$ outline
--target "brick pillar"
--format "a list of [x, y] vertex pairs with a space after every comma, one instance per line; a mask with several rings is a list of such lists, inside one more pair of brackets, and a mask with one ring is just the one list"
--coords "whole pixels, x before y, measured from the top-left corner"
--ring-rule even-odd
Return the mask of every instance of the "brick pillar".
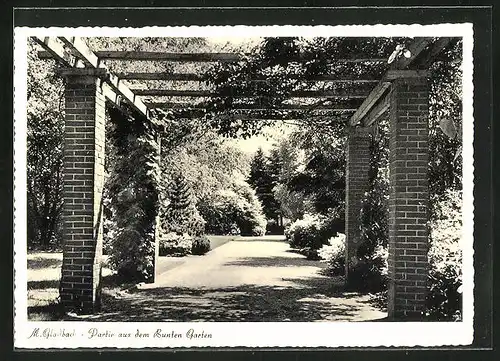
[[100, 80], [94, 76], [74, 76], [68, 75], [65, 93], [64, 173], [64, 205], [63, 209], [64, 251], [60, 292], [61, 300], [65, 309], [83, 313], [92, 313], [99, 308], [99, 297], [102, 250], [102, 194], [104, 178], [105, 126], [105, 99], [99, 86]]
[[422, 77], [409, 79], [399, 78], [394, 81], [391, 89], [389, 146], [390, 152], [389, 160], [390, 180], [389, 213], [389, 285], [388, 314], [391, 319], [418, 318], [425, 307], [426, 285], [428, 274], [428, 261], [427, 257], [428, 243], [428, 169], [429, 156], [428, 143], [428, 89], [426, 79]]
[[368, 177], [370, 156], [370, 147], [371, 141], [369, 128], [350, 128], [348, 135], [346, 159], [346, 189], [345, 220], [346, 248], [346, 281], [349, 275], [348, 269], [357, 263], [357, 250], [361, 242], [361, 231], [360, 233], [361, 219], [360, 215], [363, 197], [369, 186], [369, 181]]

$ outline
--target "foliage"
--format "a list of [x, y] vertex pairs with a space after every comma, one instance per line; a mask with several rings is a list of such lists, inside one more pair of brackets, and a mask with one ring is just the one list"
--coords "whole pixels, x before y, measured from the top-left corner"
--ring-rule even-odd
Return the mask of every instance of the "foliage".
[[302, 218], [306, 212], [314, 212], [314, 207], [312, 203], [311, 196], [307, 196], [302, 192], [296, 191], [287, 186], [294, 176], [299, 173], [303, 166], [302, 157], [304, 151], [297, 147], [297, 142], [289, 137], [284, 137], [270, 150], [270, 155], [273, 160], [272, 162], [276, 180], [276, 184], [273, 189], [274, 196], [280, 206], [280, 214], [292, 221]]
[[349, 287], [361, 291], [378, 292], [386, 288], [388, 280], [388, 265], [387, 261], [388, 257], [388, 252], [387, 247], [377, 246], [372, 254], [367, 255], [356, 263], [349, 266]]
[[[328, 101], [323, 99], [310, 103], [311, 108], [302, 111], [282, 109], [282, 105], [290, 100], [294, 91], [317, 89], [328, 91], [344, 90], [349, 92], [353, 84], [345, 84], [325, 82], [312, 86], [306, 79], [325, 74], [334, 74], [341, 78], [348, 74], [361, 76], [366, 73], [368, 76], [381, 77], [388, 64], [370, 64], [337, 62], [336, 59], [353, 57], [370, 54], [389, 56], [397, 44], [409, 42], [409, 38], [344, 38], [340, 37], [330, 38], [311, 38], [305, 39], [281, 37], [277, 38], [266, 38], [251, 51], [240, 63], [215, 64], [206, 75], [207, 83], [215, 87], [218, 97], [214, 97], [207, 105], [206, 121], [218, 132], [227, 136], [247, 138], [261, 131], [264, 126], [277, 119], [288, 120], [304, 125], [323, 128], [333, 126], [346, 119], [345, 115], [330, 112], [312, 113], [311, 110]], [[265, 110], [255, 112], [263, 121], [245, 120], [233, 106], [237, 101], [237, 97], [248, 97]], [[252, 82], [252, 79], [266, 79], [266, 82]]]
[[255, 191], [245, 182], [240, 180], [232, 185], [231, 189], [221, 190], [214, 193], [211, 197], [203, 199], [199, 204], [200, 211], [206, 221], [205, 231], [210, 234], [219, 235], [234, 235], [236, 234], [257, 236], [265, 234], [266, 220], [260, 202], [256, 196]]
[[361, 215], [361, 230], [362, 242], [357, 251], [357, 258], [366, 265], [365, 270], [374, 273], [374, 277], [380, 277], [385, 276], [386, 270], [383, 266], [384, 262], [380, 257], [384, 249], [386, 250], [388, 246], [389, 228], [388, 218], [389, 214], [389, 185], [388, 122], [387, 118], [379, 119], [378, 130], [378, 136], [372, 139], [370, 148], [369, 189], [365, 194], [362, 202]]
[[[431, 195], [442, 195], [448, 189], [462, 189], [462, 159], [461, 155], [462, 133], [462, 61], [456, 61], [462, 59], [462, 44], [460, 40], [453, 46], [445, 51], [441, 58], [434, 62], [430, 68], [433, 75], [430, 79], [429, 120], [429, 186]], [[454, 127], [458, 130], [456, 136], [450, 138], [440, 128], [440, 123], [445, 120], [451, 121]]]
[[428, 254], [430, 266], [429, 281], [430, 279], [430, 289], [427, 301], [428, 315], [432, 318], [440, 320], [445, 319], [459, 320], [461, 318], [462, 304], [461, 286], [462, 284], [462, 250], [461, 246], [462, 230], [461, 208], [462, 200], [462, 196], [461, 191], [449, 190], [435, 200], [435, 211], [434, 216], [431, 222], [430, 249]]
[[106, 184], [106, 194], [109, 198], [107, 204], [109, 208], [107, 214], [111, 216], [113, 237], [111, 241], [109, 264], [121, 275], [130, 279], [149, 279], [152, 275], [153, 269], [155, 226], [155, 220], [159, 210], [159, 169], [157, 153], [157, 146], [150, 123], [146, 121], [139, 115], [130, 110], [125, 112], [114, 108], [109, 108], [109, 142], [108, 157], [105, 165], [109, 174]]
[[191, 191], [190, 186], [183, 175], [177, 172], [173, 177], [166, 191], [161, 217], [162, 233], [176, 232], [177, 233], [187, 233], [194, 236], [202, 234], [205, 226], [205, 221], [200, 214], [196, 207], [196, 203]]
[[245, 182], [240, 182], [235, 184], [235, 192], [241, 196], [244, 201], [239, 203], [238, 214], [238, 226], [241, 232], [241, 235], [252, 236], [261, 236], [265, 234], [266, 224], [267, 222], [264, 215], [262, 206], [256, 195], [255, 191]]
[[334, 207], [337, 213], [342, 215], [345, 201], [345, 137], [341, 134], [340, 129], [331, 129], [331, 132], [321, 132], [311, 128], [306, 128], [293, 133], [291, 137], [304, 152], [304, 160], [303, 167], [295, 172], [286, 183], [288, 190], [301, 193], [310, 199], [316, 211], [323, 214], [327, 214]]
[[254, 155], [250, 164], [250, 172], [248, 180], [248, 183], [253, 186], [260, 201], [263, 207], [263, 212], [268, 220], [277, 220], [279, 217], [279, 211], [280, 207], [274, 195], [273, 190], [276, 184], [276, 178], [273, 173], [273, 169], [276, 164], [273, 164], [270, 159], [264, 154], [262, 148], [259, 148]]
[[197, 255], [203, 255], [210, 251], [211, 247], [210, 240], [205, 236], [198, 236], [193, 239], [192, 248], [192, 254]]
[[289, 243], [292, 248], [303, 249], [303, 248], [318, 249], [329, 240], [324, 237], [323, 229], [325, 222], [325, 218], [318, 214], [305, 214], [303, 218], [292, 223], [285, 231], [285, 235]]
[[159, 240], [159, 256], [174, 256], [181, 257], [191, 253], [193, 246], [193, 237], [186, 233], [170, 232], [162, 235]]
[[55, 76], [56, 64], [52, 61], [39, 60], [36, 54], [39, 49], [30, 39], [28, 45], [27, 100], [27, 206], [27, 241], [28, 247], [36, 247], [49, 248], [58, 247], [61, 242], [61, 226], [63, 177], [62, 172], [64, 111], [63, 82]]
[[331, 237], [326, 244], [321, 247], [318, 251], [319, 257], [328, 264], [328, 271], [334, 275], [339, 275], [344, 273], [345, 269], [345, 244], [346, 236], [342, 233], [338, 233], [336, 237]]

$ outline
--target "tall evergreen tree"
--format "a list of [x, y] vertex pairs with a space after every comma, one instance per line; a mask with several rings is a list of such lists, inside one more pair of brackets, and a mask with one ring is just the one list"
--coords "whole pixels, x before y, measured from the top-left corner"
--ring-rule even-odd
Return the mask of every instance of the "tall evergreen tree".
[[203, 233], [204, 227], [204, 221], [196, 207], [196, 201], [192, 193], [191, 188], [185, 177], [181, 174], [177, 172], [173, 177], [166, 195], [166, 199], [165, 210], [162, 224], [164, 231], [168, 232], [187, 233], [193, 235], [197, 235]]
[[277, 170], [272, 169], [271, 164], [263, 152], [262, 148], [259, 148], [252, 159], [250, 167], [250, 175], [248, 181], [248, 183], [252, 185], [256, 192], [258, 198], [262, 204], [264, 213], [267, 219], [273, 219], [278, 221], [280, 208], [278, 203], [274, 196], [273, 188], [277, 185], [278, 175]]

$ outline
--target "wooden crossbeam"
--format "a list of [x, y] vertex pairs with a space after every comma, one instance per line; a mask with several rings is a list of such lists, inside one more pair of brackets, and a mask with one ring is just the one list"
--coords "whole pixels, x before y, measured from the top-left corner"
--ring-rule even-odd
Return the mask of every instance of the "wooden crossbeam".
[[391, 82], [386, 80], [387, 81], [380, 81], [377, 85], [372, 91], [353, 115], [349, 122], [350, 125], [355, 125], [359, 123], [362, 118], [366, 115], [375, 104], [378, 100], [387, 90], [391, 86]]
[[81, 38], [75, 37], [59, 37], [59, 39], [71, 49], [78, 57], [80, 59], [84, 62], [86, 66], [93, 68], [99, 68], [99, 60], [97, 56], [88, 48]]
[[423, 69], [428, 68], [437, 55], [444, 50], [453, 42], [454, 38], [446, 37], [442, 37], [444, 38], [440, 38], [433, 43], [429, 51], [425, 54], [419, 59], [417, 60], [416, 65], [419, 68]]
[[372, 125], [377, 119], [389, 109], [390, 105], [390, 95], [386, 95], [372, 108], [371, 109], [365, 117], [363, 121], [363, 126], [368, 127]]
[[56, 38], [52, 37], [47, 37], [35, 36], [31, 37], [46, 50], [44, 53], [48, 54], [48, 58], [51, 58], [57, 60], [65, 66], [72, 67], [82, 67], [84, 66], [83, 62], [66, 49], [64, 48], [63, 43], [59, 42]]
[[[192, 73], [167, 73], [145, 72], [121, 72], [116, 74], [120, 79], [127, 80], [156, 80], [179, 81], [202, 81], [206, 79], [203, 75]], [[326, 81], [334, 83], [376, 83], [380, 80], [377, 78], [373, 78], [365, 77], [361, 79], [354, 77], [339, 76], [334, 74], [317, 75], [309, 77], [305, 77], [302, 75], [296, 75], [292, 74], [287, 76], [288, 79], [301, 79], [304, 81]], [[256, 82], [264, 82], [268, 80], [265, 76], [258, 78], [253, 78], [249, 81]]]
[[390, 65], [390, 69], [395, 70], [402, 70], [407, 68], [422, 52], [428, 45], [432, 43], [433, 38], [416, 38], [409, 46], [407, 50], [411, 53], [409, 57], [402, 56], [397, 60]]
[[[95, 53], [100, 59], [121, 60], [154, 60], [178, 62], [236, 62], [245, 60], [250, 54], [226, 53], [182, 53], [162, 52], [140, 51], [99, 51]], [[367, 62], [385, 62], [386, 58], [368, 57], [354, 57], [352, 58], [347, 58], [335, 59], [336, 62], [354, 63]], [[290, 60], [300, 61], [304, 60], [300, 55], [295, 59]]]
[[[127, 85], [122, 82], [116, 75], [108, 72], [108, 77], [106, 78], [106, 82], [115, 92], [119, 94], [133, 106], [139, 112], [147, 117], [148, 115], [148, 109], [144, 103], [129, 89]], [[99, 58], [94, 54], [81, 38], [75, 37], [61, 37], [61, 40], [71, 48], [86, 64], [88, 66], [92, 68], [101, 68], [106, 69], [100, 62]]]
[[[319, 111], [346, 112], [351, 112], [356, 110], [358, 108], [350, 104], [343, 103], [345, 104], [333, 104], [329, 105], [319, 104], [283, 104], [279, 106], [279, 110], [289, 110], [306, 111], [310, 110]], [[195, 104], [172, 102], [144, 102], [150, 108], [177, 109], [204, 109], [208, 107], [208, 105], [203, 103]], [[259, 110], [263, 111], [270, 109], [266, 107], [262, 107], [260, 104], [250, 103], [241, 103], [239, 104], [233, 104], [230, 109], [247, 110]]]
[[354, 126], [363, 123], [363, 119], [371, 110], [389, 88], [393, 79], [394, 73], [390, 73], [391, 70], [405, 70], [422, 52], [432, 41], [432, 38], [416, 38], [409, 46], [410, 56], [408, 57], [402, 56], [391, 64], [389, 70], [380, 81], [377, 85], [370, 93], [358, 109], [353, 115], [349, 121], [349, 125]]
[[[224, 97], [210, 90], [184, 90], [162, 89], [135, 89], [131, 90], [137, 95], [142, 96], [159, 96], [182, 97]], [[311, 90], [303, 90], [301, 91], [295, 91], [291, 93], [290, 97], [303, 98], [329, 98], [352, 99], [363, 99], [370, 93], [366, 92], [357, 91], [353, 94], [348, 91], [333, 91]], [[253, 97], [252, 95], [237, 94], [233, 95], [228, 95], [229, 97], [242, 98]]]
[[[303, 118], [299, 115], [294, 113], [286, 114], [269, 112], [257, 113], [253, 113], [245, 111], [244, 113], [230, 112], [220, 113], [219, 116], [233, 119], [248, 120], [292, 120], [305, 119], [312, 121], [315, 119], [325, 119], [346, 122], [349, 118], [349, 113], [345, 114], [341, 113], [329, 114], [312, 114], [307, 118]], [[181, 113], [180, 117], [191, 118], [200, 118], [204, 117], [206, 113], [201, 109], [193, 109]]]
[[[216, 62], [231, 63], [245, 60], [250, 54], [226, 53], [183, 53], [163, 52], [141, 51], [95, 51], [95, 55], [101, 59], [108, 60], [135, 61], [159, 61], [182, 62]], [[363, 62], [375, 63], [386, 62], [386, 58], [374, 57], [353, 56], [352, 58], [344, 58], [334, 59], [335, 62], [350, 63], [365, 63]], [[39, 52], [39, 58], [49, 58], [51, 57], [50, 53], [43, 52]], [[295, 59], [290, 59], [293, 61], [302, 61], [307, 60], [300, 56]]]

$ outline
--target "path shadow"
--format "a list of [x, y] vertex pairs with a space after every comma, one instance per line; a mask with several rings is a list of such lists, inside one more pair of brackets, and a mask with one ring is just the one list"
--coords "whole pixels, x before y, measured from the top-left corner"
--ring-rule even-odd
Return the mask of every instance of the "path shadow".
[[235, 266], [258, 267], [318, 267], [324, 265], [314, 261], [308, 260], [303, 257], [281, 257], [254, 257], [242, 258], [237, 260], [226, 262], [225, 261], [224, 266]]
[[60, 280], [58, 279], [56, 280], [47, 280], [29, 281], [27, 282], [27, 286], [28, 290], [42, 290], [52, 288], [59, 288]]
[[286, 243], [286, 241], [284, 237], [276, 236], [239, 236], [232, 241], [235, 242], [271, 242]]
[[62, 264], [62, 259], [52, 258], [43, 258], [39, 257], [41, 258], [28, 259], [27, 262], [27, 269], [31, 269], [35, 270], [37, 269], [52, 268], [60, 267]]
[[136, 290], [117, 296], [103, 293], [103, 308], [101, 313], [92, 317], [92, 321], [100, 322], [105, 321], [151, 322], [158, 321], [219, 321], [262, 322], [285, 321], [305, 322], [329, 320], [342, 321], [349, 321], [364, 312], [366, 305], [354, 300], [359, 294], [345, 292], [342, 283], [328, 282], [322, 277], [285, 279], [287, 286], [261, 286], [249, 285], [234, 287], [199, 289], [176, 287], [166, 287], [151, 289]]

